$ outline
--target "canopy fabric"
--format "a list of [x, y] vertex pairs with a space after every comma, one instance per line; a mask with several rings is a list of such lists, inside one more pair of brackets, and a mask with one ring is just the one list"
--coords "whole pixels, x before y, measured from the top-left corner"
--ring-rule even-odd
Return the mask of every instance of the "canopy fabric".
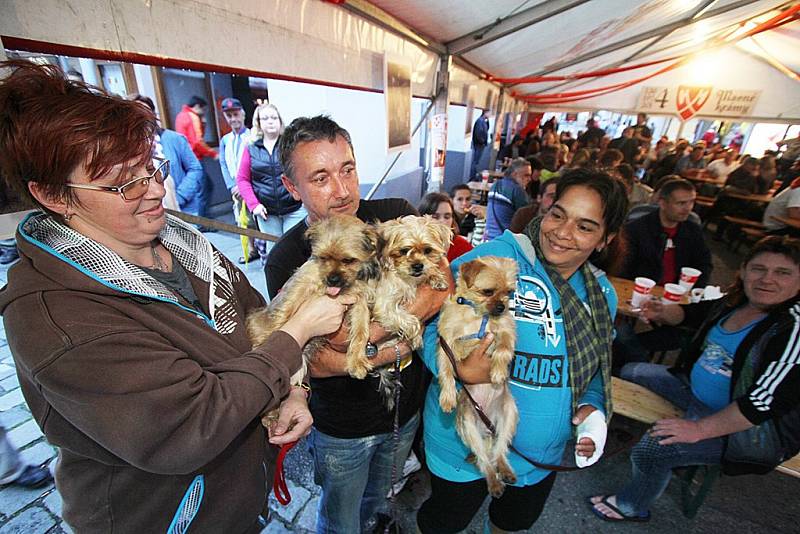
[[[800, 23], [795, 16], [778, 27], [738, 42], [709, 49], [710, 44], [724, 38], [728, 39], [797, 5], [797, 1], [775, 0], [546, 0], [478, 2], [451, 0], [370, 0], [376, 5], [426, 36], [443, 42], [451, 53], [458, 55], [496, 79], [519, 78], [545, 74], [567, 76], [604, 69], [625, 67], [667, 58], [689, 58], [682, 65], [637, 84], [601, 95], [591, 96], [590, 90], [623, 83], [661, 71], [666, 63], [590, 79], [533, 83], [507, 83], [513, 95], [548, 95], [579, 91], [586, 91], [586, 96], [567, 100], [531, 98], [532, 109], [605, 109], [633, 112], [639, 108], [644, 87], [669, 88], [672, 95], [686, 85], [711, 87], [713, 92], [742, 91], [748, 94], [758, 92], [755, 102], [742, 116], [755, 120], [797, 121], [800, 115]], [[717, 116], [711, 107], [704, 107], [700, 113], [708, 117]]]
[[[800, 21], [793, 19], [756, 36], [707, 51], [709, 43], [735, 35], [798, 5], [798, 0], [492, 0], [232, 0], [217, 2], [210, 0], [72, 0], [66, 3], [59, 0], [4, 0], [0, 22], [0, 37], [6, 44], [25, 40], [138, 55], [156, 64], [163, 58], [305, 80], [382, 91], [382, 64], [384, 52], [409, 58], [412, 66], [412, 93], [418, 96], [433, 96], [440, 55], [446, 53], [465, 62], [451, 68], [449, 101], [464, 104], [471, 94], [477, 107], [486, 107], [498, 94], [503, 83], [506, 95], [525, 99], [536, 109], [607, 109], [633, 112], [641, 107], [643, 94], [658, 88], [677, 95], [684, 86], [756, 95], [742, 117], [761, 120], [796, 121], [799, 117]], [[651, 65], [596, 78], [530, 83], [506, 82], [502, 79], [549, 75], [568, 76], [593, 71], [628, 67], [644, 63]], [[685, 57], [696, 52], [692, 59], [660, 73], [670, 62], [651, 64], [654, 60]], [[395, 20], [420, 38], [395, 30], [384, 20]], [[580, 92], [580, 98], [536, 97]], [[596, 94], [591, 90], [617, 85], [613, 91]], [[629, 86], [624, 85], [654, 73], [659, 75]], [[698, 113], [713, 116], [705, 107]]]

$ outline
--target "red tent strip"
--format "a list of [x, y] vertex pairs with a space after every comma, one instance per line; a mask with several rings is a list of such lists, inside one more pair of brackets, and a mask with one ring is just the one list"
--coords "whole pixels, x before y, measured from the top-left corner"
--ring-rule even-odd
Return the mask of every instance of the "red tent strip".
[[[605, 94], [623, 89], [642, 82], [681, 66], [697, 54], [689, 54], [679, 59], [673, 63], [651, 74], [626, 82], [579, 91], [533, 95], [516, 95], [531, 103], [538, 104], [553, 104], [571, 102]], [[731, 41], [720, 41], [707, 48], [712, 48], [727, 44], [731, 44], [762, 32], [770, 30], [797, 19], [800, 8], [800, 3], [795, 6], [760, 24]]]
[[678, 59], [678, 55], [666, 58], [629, 66], [623, 67], [612, 68], [560, 76], [546, 76], [548, 75], [516, 78], [502, 78], [489, 75], [487, 79], [498, 83], [514, 84], [547, 82], [556, 81], [567, 81], [571, 80], [605, 76], [612, 74], [638, 69]]

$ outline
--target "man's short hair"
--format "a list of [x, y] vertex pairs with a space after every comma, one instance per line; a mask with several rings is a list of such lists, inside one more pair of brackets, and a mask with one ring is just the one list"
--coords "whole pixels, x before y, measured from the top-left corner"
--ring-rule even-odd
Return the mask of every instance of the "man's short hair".
[[133, 93], [127, 96], [128, 100], [139, 102], [147, 106], [150, 110], [154, 112], [156, 111], [155, 106], [151, 98], [147, 96], [137, 93]]
[[197, 106], [204, 107], [208, 107], [208, 102], [203, 98], [194, 94], [190, 99], [187, 104], [190, 108]]
[[462, 184], [457, 184], [451, 188], [450, 193], [451, 198], [455, 197], [457, 191], [464, 190], [469, 191], [471, 195], [471, 191], [468, 185], [464, 183], [460, 183]]
[[695, 192], [696, 190], [694, 185], [688, 180], [679, 177], [677, 178], [673, 178], [666, 181], [662, 184], [658, 190], [658, 199], [667, 199], [674, 191], [681, 190]]
[[327, 115], [318, 115], [313, 117], [299, 117], [294, 120], [285, 129], [279, 140], [280, 159], [284, 174], [294, 183], [296, 183], [292, 158], [294, 151], [302, 143], [325, 140], [334, 143], [337, 136], [341, 136], [348, 144], [355, 157], [350, 134]]
[[603, 152], [600, 158], [599, 165], [602, 167], [610, 167], [615, 165], [624, 160], [624, 155], [620, 150], [614, 149], [608, 149]]
[[520, 169], [524, 167], [532, 166], [530, 162], [524, 158], [519, 157], [513, 159], [509, 167], [508, 174], [510, 176]]

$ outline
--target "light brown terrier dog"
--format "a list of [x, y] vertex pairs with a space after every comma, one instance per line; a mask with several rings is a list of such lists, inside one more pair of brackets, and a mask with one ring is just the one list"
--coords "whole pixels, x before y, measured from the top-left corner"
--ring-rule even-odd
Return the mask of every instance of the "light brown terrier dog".
[[[306, 232], [306, 238], [311, 242], [311, 258], [297, 270], [272, 302], [266, 307], [251, 314], [247, 320], [248, 335], [255, 346], [263, 343], [276, 330], [283, 326], [296, 311], [309, 297], [330, 294], [329, 288], [338, 288], [338, 295], [356, 295], [356, 302], [350, 306], [345, 317], [349, 331], [346, 371], [356, 378], [364, 378], [373, 366], [366, 357], [366, 346], [369, 339], [370, 312], [367, 296], [374, 280], [381, 275], [378, 261], [379, 237], [375, 228], [351, 216], [337, 215], [312, 224]], [[307, 358], [315, 353], [318, 346], [325, 343], [324, 338], [315, 338], [305, 347], [302, 369], [292, 377], [292, 384], [298, 384], [306, 374]]]
[[370, 298], [373, 319], [386, 329], [408, 342], [413, 350], [422, 346], [422, 327], [419, 319], [407, 311], [406, 307], [413, 302], [418, 286], [429, 284], [433, 289], [444, 290], [449, 287], [448, 279], [442, 270], [442, 262], [450, 245], [452, 230], [429, 216], [406, 216], [381, 223], [377, 228], [382, 241], [382, 248], [380, 256], [381, 272], [379, 280], [372, 284], [373, 288]]
[[491, 360], [490, 375], [491, 383], [464, 385], [497, 429], [493, 437], [488, 431], [470, 402], [464, 390], [457, 393], [453, 365], [441, 346], [438, 352], [438, 379], [440, 387], [439, 403], [445, 413], [456, 409], [456, 429], [462, 440], [473, 453], [471, 458], [486, 479], [490, 494], [495, 497], [502, 495], [506, 483], [514, 483], [517, 477], [506, 459], [508, 449], [515, 433], [518, 420], [518, 410], [508, 387], [509, 366], [514, 354], [516, 338], [515, 320], [509, 311], [509, 296], [515, 290], [518, 267], [513, 259], [485, 256], [460, 265], [456, 291], [442, 306], [438, 326], [439, 333], [452, 349], [457, 361], [464, 360], [480, 343], [486, 333], [491, 332], [496, 337], [485, 353]]

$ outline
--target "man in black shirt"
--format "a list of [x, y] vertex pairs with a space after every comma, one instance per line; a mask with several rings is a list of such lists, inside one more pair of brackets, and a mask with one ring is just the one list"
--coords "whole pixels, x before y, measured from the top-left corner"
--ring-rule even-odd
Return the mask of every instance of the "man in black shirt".
[[[397, 345], [403, 359], [401, 378], [400, 423], [400, 444], [395, 456], [392, 435], [394, 415], [387, 412], [378, 391], [378, 379], [370, 376], [363, 380], [353, 379], [345, 372], [346, 332], [339, 332], [330, 342], [330, 347], [320, 350], [309, 364], [312, 392], [309, 407], [314, 418], [314, 427], [309, 439], [315, 462], [315, 482], [323, 488], [317, 523], [317, 532], [361, 532], [384, 501], [391, 485], [392, 460], [396, 457], [398, 474], [409, 451], [419, 422], [419, 411], [425, 396], [427, 370], [419, 357], [411, 357], [408, 345], [402, 342]], [[337, 214], [353, 215], [366, 222], [383, 221], [417, 212], [404, 199], [360, 200], [358, 177], [349, 133], [328, 117], [318, 116], [311, 118], [299, 117], [287, 127], [279, 141], [284, 185], [296, 200], [301, 200], [309, 215], [307, 220], [298, 224], [282, 236], [270, 252], [265, 270], [269, 295], [273, 299], [296, 269], [310, 257], [310, 247], [304, 236], [309, 223]], [[437, 312], [447, 293], [422, 286], [410, 311], [425, 321]], [[395, 363], [395, 347], [387, 347], [370, 358], [376, 367]], [[380, 326], [373, 322], [369, 342], [376, 345], [389, 337]]]

